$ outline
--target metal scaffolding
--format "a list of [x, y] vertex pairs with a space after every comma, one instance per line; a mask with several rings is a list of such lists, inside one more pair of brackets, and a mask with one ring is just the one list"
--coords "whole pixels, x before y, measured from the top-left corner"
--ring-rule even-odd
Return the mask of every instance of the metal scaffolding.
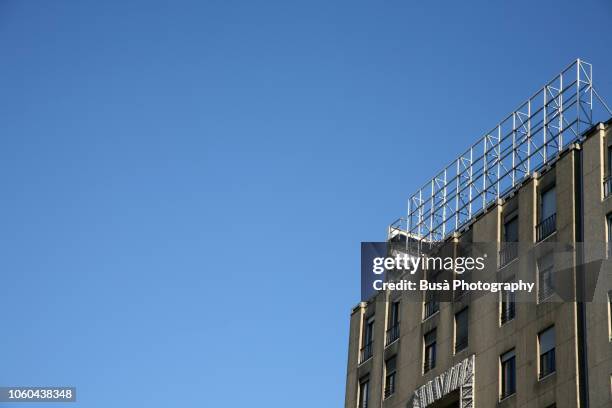
[[572, 143], [581, 140], [584, 131], [593, 126], [593, 99], [611, 115], [611, 111], [593, 87], [592, 65], [578, 58], [532, 96], [413, 194], [408, 199], [408, 218], [396, 220], [389, 228], [389, 238], [399, 231], [406, 232], [411, 239], [432, 244], [443, 240], [451, 234], [459, 230], [497, 200], [518, 185], [531, 174], [557, 158], [562, 150]]

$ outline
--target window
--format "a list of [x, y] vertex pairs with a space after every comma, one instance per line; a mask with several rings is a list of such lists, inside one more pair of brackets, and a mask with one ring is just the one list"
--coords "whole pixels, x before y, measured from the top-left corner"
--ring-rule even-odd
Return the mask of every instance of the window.
[[540, 379], [554, 372], [555, 372], [555, 337], [554, 326], [545, 330], [538, 335], [539, 359], [539, 377]]
[[396, 380], [396, 356], [389, 358], [385, 363], [385, 374], [384, 397], [385, 399], [389, 397], [394, 394], [395, 390]]
[[468, 331], [469, 321], [468, 308], [464, 308], [463, 310], [455, 314], [455, 353], [463, 350], [467, 348], [468, 344]]
[[[424, 320], [436, 313], [439, 309], [439, 303], [438, 298], [437, 291], [429, 291], [429, 290], [425, 292], [424, 315]], [[427, 280], [430, 282], [438, 282], [439, 277], [440, 273], [432, 271], [432, 276]]]
[[399, 318], [400, 304], [399, 300], [389, 303], [389, 310], [388, 327], [386, 335], [386, 345], [390, 344], [399, 338]]
[[538, 242], [544, 239], [556, 231], [556, 196], [555, 187], [552, 187], [542, 192], [540, 199], [540, 221], [536, 228], [536, 238]]
[[424, 335], [424, 366], [423, 370], [425, 373], [436, 367], [435, 366], [436, 360], [436, 328]]
[[604, 179], [604, 197], [608, 197], [612, 191], [612, 146], [608, 146], [608, 155], [607, 160], [608, 158], [607, 167], [607, 171], [606, 175]]
[[373, 338], [374, 322], [374, 318], [372, 317], [367, 320], [365, 325], [364, 325], [363, 346], [361, 350], [360, 363], [361, 363], [367, 360], [372, 356], [373, 348]]
[[515, 350], [513, 349], [505, 353], [500, 356], [501, 371], [500, 388], [501, 390], [500, 395], [500, 399], [503, 399], [515, 393], [516, 391], [516, 373]]
[[610, 258], [610, 256], [612, 252], [612, 245], [611, 247], [612, 239], [612, 213], [607, 215], [606, 219], [607, 229], [607, 258]]
[[608, 294], [608, 304], [609, 324], [609, 335], [611, 341], [612, 339], [612, 291], [609, 291]]
[[359, 394], [359, 408], [367, 408], [368, 406], [369, 394], [369, 378], [368, 380], [367, 378], [360, 381]]
[[[515, 306], [516, 296], [514, 292], [510, 291], [502, 291], [500, 294], [500, 321], [501, 325], [502, 325], [515, 318]], [[508, 281], [512, 281], [512, 279]]]
[[518, 240], [518, 216], [510, 216], [504, 223], [503, 230], [503, 241], [500, 252], [499, 261], [499, 265], [501, 268], [517, 257], [518, 253], [518, 248], [517, 244]]
[[538, 260], [537, 264], [538, 272], [538, 299], [540, 303], [547, 299], [551, 297], [554, 293], [554, 257], [553, 253], [549, 253]]

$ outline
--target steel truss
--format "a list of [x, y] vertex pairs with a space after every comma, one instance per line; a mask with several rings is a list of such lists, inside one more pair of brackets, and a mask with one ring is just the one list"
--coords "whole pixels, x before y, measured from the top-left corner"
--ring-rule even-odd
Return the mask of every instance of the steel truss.
[[460, 229], [498, 199], [518, 185], [535, 171], [554, 161], [569, 144], [581, 140], [584, 131], [593, 125], [593, 97], [612, 116], [611, 111], [593, 88], [592, 65], [582, 60], [577, 59], [464, 152], [409, 198], [408, 203], [408, 216], [406, 220], [400, 219], [390, 226], [389, 232], [401, 230], [407, 232], [408, 236], [421, 242], [437, 243]]

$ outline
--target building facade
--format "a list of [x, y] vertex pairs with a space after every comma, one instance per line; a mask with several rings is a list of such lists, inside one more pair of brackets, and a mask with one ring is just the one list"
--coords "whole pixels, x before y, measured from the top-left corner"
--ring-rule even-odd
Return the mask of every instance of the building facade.
[[[423, 292], [421, 303], [408, 300], [407, 294], [397, 291], [382, 291], [351, 309], [345, 408], [464, 407], [595, 408], [612, 407], [612, 320], [609, 261], [604, 259], [595, 292], [589, 301], [550, 301], [553, 291], [547, 264], [556, 262], [543, 256], [535, 266], [521, 256], [520, 249], [505, 244], [516, 242], [537, 244], [549, 242], [578, 243], [607, 243], [612, 233], [612, 120], [591, 127], [575, 142], [561, 150], [556, 158], [528, 176], [517, 186], [483, 210], [460, 230], [445, 239], [441, 245], [448, 247], [456, 254], [462, 242], [496, 244], [497, 272], [501, 280], [515, 280], [534, 267], [538, 270], [537, 292], [528, 301], [518, 301], [512, 293], [492, 293], [479, 297], [454, 292], [452, 299], [441, 299]], [[564, 261], [568, 266], [588, 262], [602, 256], [594, 251], [583, 250], [580, 256]], [[583, 277], [575, 272], [573, 290], [580, 291]], [[410, 235], [399, 232], [389, 236], [389, 240], [406, 239]]]

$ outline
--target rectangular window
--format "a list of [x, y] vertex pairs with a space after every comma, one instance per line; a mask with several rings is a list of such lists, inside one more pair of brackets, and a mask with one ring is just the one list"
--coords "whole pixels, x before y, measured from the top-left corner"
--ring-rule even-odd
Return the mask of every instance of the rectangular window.
[[506, 265], [518, 256], [518, 216], [511, 216], [504, 222], [503, 231], [503, 241], [501, 245], [499, 257], [499, 266], [500, 268]]
[[425, 373], [436, 367], [435, 366], [436, 362], [436, 328], [424, 335], [424, 362], [423, 369], [424, 373]]
[[400, 300], [389, 303], [388, 322], [388, 327], [386, 335], [386, 345], [390, 344], [399, 338], [399, 329], [400, 315], [399, 317], [400, 309]]
[[542, 192], [541, 199], [541, 220], [544, 220], [550, 217], [556, 213], [556, 197], [555, 186]]
[[468, 347], [468, 337], [469, 319], [468, 308], [464, 308], [463, 310], [455, 314], [455, 353], [456, 353], [465, 349]]
[[[439, 309], [439, 302], [438, 298], [437, 291], [429, 291], [429, 290], [425, 292], [424, 315], [424, 320], [436, 313]], [[439, 276], [440, 275], [438, 272], [432, 271], [432, 276], [427, 280], [430, 282], [438, 282]]]
[[609, 326], [609, 337], [611, 341], [612, 339], [612, 291], [609, 291], [608, 294], [608, 302]]
[[555, 372], [555, 335], [554, 326], [545, 330], [538, 335], [539, 357], [539, 378], [542, 378], [554, 372]]
[[503, 399], [515, 393], [516, 391], [516, 373], [515, 350], [513, 349], [505, 353], [500, 356], [501, 373], [500, 384], [500, 399]]
[[607, 218], [606, 222], [607, 226], [607, 258], [610, 258], [610, 256], [612, 252], [612, 214], [608, 214], [606, 218]]
[[604, 180], [604, 197], [608, 197], [612, 191], [612, 146], [608, 146], [608, 152], [607, 171]]
[[542, 192], [540, 199], [540, 221], [536, 227], [536, 239], [538, 242], [544, 239], [556, 231], [556, 197], [555, 186]]
[[551, 297], [554, 293], [554, 253], [549, 253], [538, 260], [537, 264], [538, 272], [538, 299], [540, 303]]
[[504, 224], [504, 242], [518, 242], [518, 216], [514, 216], [508, 220]]
[[[502, 325], [515, 318], [515, 308], [516, 296], [514, 292], [508, 291], [502, 291], [500, 294], [500, 321], [501, 325]], [[507, 282], [513, 281], [512, 279]]]
[[389, 358], [385, 363], [385, 380], [384, 397], [385, 399], [389, 397], [395, 393], [396, 379], [396, 356]]
[[360, 381], [359, 394], [359, 408], [366, 408], [368, 407], [369, 395], [369, 379], [365, 379]]
[[360, 363], [361, 363], [367, 360], [372, 356], [373, 350], [373, 344], [374, 322], [374, 318], [372, 317], [366, 320], [364, 327], [363, 342], [362, 350], [361, 348]]

